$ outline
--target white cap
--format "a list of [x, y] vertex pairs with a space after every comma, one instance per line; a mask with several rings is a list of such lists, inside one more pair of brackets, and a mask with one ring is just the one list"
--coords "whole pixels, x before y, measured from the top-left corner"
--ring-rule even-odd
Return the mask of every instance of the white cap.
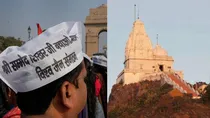
[[83, 36], [82, 29], [84, 26], [81, 22], [64, 22], [59, 24], [48, 29], [40, 35], [29, 41], [20, 47], [16, 46], [10, 46], [0, 54], [0, 78], [11, 88], [16, 92], [26, 92], [31, 91], [46, 85], [56, 80], [75, 69], [83, 60], [85, 56], [88, 57], [87, 55], [82, 52], [82, 46], [81, 41]]
[[107, 59], [104, 55], [100, 54], [102, 55], [94, 55], [92, 56], [93, 64], [96, 64], [107, 68]]
[[92, 65], [93, 62], [89, 56], [84, 53], [83, 54], [84, 58], [86, 58]]

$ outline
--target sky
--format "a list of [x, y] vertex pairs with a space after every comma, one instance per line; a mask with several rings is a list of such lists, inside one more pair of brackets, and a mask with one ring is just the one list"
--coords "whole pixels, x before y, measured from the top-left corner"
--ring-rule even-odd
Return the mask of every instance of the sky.
[[[107, 4], [107, 0], [88, 0], [88, 3], [83, 0], [1, 0], [0, 9], [0, 36], [13, 36], [17, 38], [20, 38], [25, 41], [28, 40], [28, 32], [27, 30], [30, 25], [31, 29], [31, 36], [36, 38], [37, 34], [37, 30], [36, 23], [38, 23], [41, 25], [42, 29], [46, 29], [62, 22], [69, 21], [80, 21], [84, 22], [87, 15], [88, 17], [89, 13], [89, 9], [91, 8], [95, 8], [100, 6], [103, 4]], [[101, 42], [99, 45], [104, 45], [102, 44], [107, 42], [102, 39], [107, 39], [107, 34], [108, 33], [104, 32], [100, 34]]]
[[139, 16], [140, 20], [144, 23], [146, 31], [154, 46], [155, 46], [156, 42], [156, 34], [160, 35], [159, 36], [159, 43], [163, 48], [167, 50], [168, 54], [174, 58], [174, 70], [183, 70], [184, 74], [184, 80], [192, 84], [196, 82], [203, 81], [209, 83], [210, 81], [210, 18], [210, 14], [207, 12], [210, 11], [210, 0], [204, 0], [200, 1], [196, 0], [176, 0], [172, 1], [166, 0], [131, 0], [127, 1], [117, 0], [108, 0], [108, 94], [109, 96], [111, 91], [112, 86], [116, 83], [117, 76], [123, 69], [124, 56], [125, 46], [127, 40], [133, 26], [134, 18], [134, 4], [138, 5], [137, 6], [137, 12], [139, 8]]

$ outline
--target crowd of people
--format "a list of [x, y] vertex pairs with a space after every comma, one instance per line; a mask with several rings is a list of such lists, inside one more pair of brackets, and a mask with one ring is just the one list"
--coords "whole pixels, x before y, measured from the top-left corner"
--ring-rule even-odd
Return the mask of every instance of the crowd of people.
[[5, 118], [106, 118], [107, 98], [107, 56], [103, 53], [96, 53], [89, 57], [82, 51], [82, 41], [85, 33], [81, 33], [84, 26], [81, 22], [64, 22], [48, 29], [32, 40], [26, 42], [23, 46], [19, 47], [13, 46], [9, 47], [0, 54], [0, 68], [0, 82], [1, 86], [0, 93], [0, 117]]

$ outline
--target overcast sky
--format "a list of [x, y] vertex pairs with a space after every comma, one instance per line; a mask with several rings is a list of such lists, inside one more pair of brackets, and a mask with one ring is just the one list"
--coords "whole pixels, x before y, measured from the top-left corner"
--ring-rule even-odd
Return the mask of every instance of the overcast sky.
[[[86, 1], [82, 0], [2, 0], [0, 6], [0, 36], [13, 36], [17, 38], [20, 38], [25, 41], [28, 40], [28, 32], [27, 30], [30, 25], [32, 31], [31, 34], [32, 38], [33, 37], [37, 36], [37, 30], [36, 23], [40, 23], [42, 29], [46, 29], [62, 22], [69, 21], [80, 21], [84, 22], [87, 15], [88, 17], [89, 13], [89, 9], [91, 8], [95, 8], [100, 6], [103, 4], [107, 4], [107, 0], [90, 0]], [[100, 42], [99, 46], [104, 47], [100, 45], [105, 45], [106, 43], [107, 36], [105, 32], [104, 32], [100, 34]]]
[[159, 33], [159, 43], [163, 48], [167, 50], [169, 55], [173, 57], [175, 61], [174, 64], [174, 70], [183, 70], [184, 74], [184, 80], [193, 84], [199, 81], [210, 82], [210, 18], [210, 14], [208, 13], [210, 10], [210, 0], [204, 0], [200, 1], [196, 0], [176, 0], [172, 1], [166, 0], [128, 0], [124, 1], [120, 0], [108, 0], [108, 62], [109, 60], [108, 67], [108, 94], [109, 96], [112, 86], [112, 85], [116, 83], [117, 76], [122, 70], [124, 66], [123, 64], [124, 60], [124, 53], [126, 41], [127, 41], [133, 25], [134, 19], [134, 4], [138, 4], [137, 5], [139, 9], [139, 14], [140, 20], [144, 22], [145, 28], [148, 35], [154, 46], [156, 43], [156, 34]]

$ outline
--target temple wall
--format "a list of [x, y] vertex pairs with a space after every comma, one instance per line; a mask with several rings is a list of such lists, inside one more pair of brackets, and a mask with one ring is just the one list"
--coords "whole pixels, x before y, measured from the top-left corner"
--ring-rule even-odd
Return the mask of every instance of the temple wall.
[[140, 77], [144, 75], [143, 73], [131, 73], [128, 72], [124, 73], [124, 84], [127, 84], [139, 82], [140, 78]]
[[[159, 60], [161, 61], [157, 60], [148, 60], [144, 59], [146, 60], [128, 60], [127, 64], [126, 62], [127, 65], [126, 65], [128, 69], [138, 69], [147, 70], [151, 70], [151, 72], [156, 72], [157, 72], [159, 68], [158, 65], [161, 64], [159, 65], [164, 65], [164, 72], [169, 72], [171, 70], [172, 72], [173, 68], [173, 61], [168, 61], [162, 60], [164, 61]], [[155, 70], [156, 67], [156, 71]]]

